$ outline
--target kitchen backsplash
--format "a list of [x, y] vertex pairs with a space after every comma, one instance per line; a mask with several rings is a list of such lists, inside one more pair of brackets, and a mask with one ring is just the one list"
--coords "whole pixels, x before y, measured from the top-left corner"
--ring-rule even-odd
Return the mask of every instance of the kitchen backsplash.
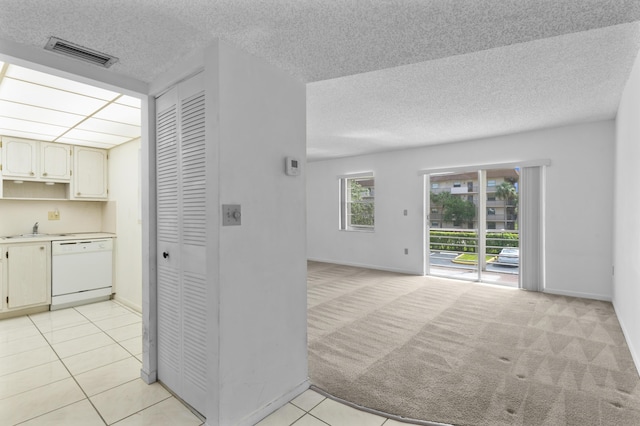
[[[108, 209], [104, 209], [103, 203], [99, 202], [65, 201], [42, 201], [0, 200], [0, 236], [6, 236], [32, 232], [31, 231], [35, 222], [39, 222], [39, 233], [69, 233], [110, 231], [103, 229], [103, 219], [103, 215], [108, 215]], [[48, 220], [48, 212], [59, 212], [59, 220]], [[107, 224], [112, 220], [106, 220]]]

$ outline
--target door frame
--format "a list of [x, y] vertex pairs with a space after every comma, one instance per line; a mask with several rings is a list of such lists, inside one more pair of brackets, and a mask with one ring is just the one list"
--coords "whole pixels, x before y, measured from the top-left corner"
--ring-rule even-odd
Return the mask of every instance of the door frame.
[[[429, 220], [430, 208], [430, 189], [429, 184], [431, 175], [441, 175], [476, 172], [479, 172], [479, 186], [486, 185], [486, 170], [495, 169], [503, 169], [533, 167], [542, 167], [544, 176], [544, 168], [552, 163], [549, 159], [536, 159], [532, 160], [513, 161], [501, 163], [491, 163], [424, 169], [418, 171], [418, 175], [423, 178], [422, 192], [423, 200], [423, 275], [427, 276], [430, 269], [430, 253], [429, 232], [431, 225]], [[478, 236], [486, 234], [486, 197], [479, 197], [478, 212]], [[479, 256], [479, 262], [477, 270], [478, 274], [478, 279], [474, 281], [481, 282], [481, 272], [484, 261], [484, 256]], [[486, 246], [485, 239], [478, 237], [478, 252], [483, 253]], [[519, 274], [518, 283], [518, 288], [522, 289], [526, 287], [523, 282], [523, 274], [521, 269]], [[541, 260], [542, 263], [541, 268], [544, 282], [544, 255]], [[541, 204], [544, 204], [544, 192], [541, 192]], [[544, 224], [541, 230], [543, 241], [544, 229]], [[520, 259], [522, 268], [523, 256], [521, 255]], [[519, 246], [523, 246], [521, 240]]]

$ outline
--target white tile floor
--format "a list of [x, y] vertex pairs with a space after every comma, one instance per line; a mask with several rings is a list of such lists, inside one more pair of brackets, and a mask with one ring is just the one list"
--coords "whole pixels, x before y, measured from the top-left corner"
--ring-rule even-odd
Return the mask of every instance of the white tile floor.
[[[141, 315], [113, 301], [98, 303], [4, 320], [0, 320], [0, 425], [87, 426], [99, 425], [138, 426], [175, 425], [196, 426], [204, 423], [159, 384], [146, 385], [140, 378], [142, 343]], [[312, 390], [308, 390], [260, 422], [258, 426], [370, 426], [396, 426], [402, 423], [357, 410], [328, 399]]]

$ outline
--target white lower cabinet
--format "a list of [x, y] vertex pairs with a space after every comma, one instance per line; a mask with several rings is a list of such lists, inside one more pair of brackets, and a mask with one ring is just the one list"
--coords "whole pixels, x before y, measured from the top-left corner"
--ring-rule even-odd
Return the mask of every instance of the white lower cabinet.
[[51, 254], [51, 242], [34, 242], [32, 243], [19, 243], [0, 246], [0, 252], [3, 257], [0, 263], [0, 275], [3, 279], [0, 292], [3, 296], [2, 305], [2, 312], [51, 304], [51, 268], [50, 264]]

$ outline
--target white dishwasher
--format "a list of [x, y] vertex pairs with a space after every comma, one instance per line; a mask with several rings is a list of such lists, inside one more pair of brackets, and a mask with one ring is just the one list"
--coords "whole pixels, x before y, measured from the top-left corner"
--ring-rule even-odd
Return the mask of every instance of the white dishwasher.
[[58, 309], [109, 299], [112, 293], [113, 269], [113, 242], [111, 238], [56, 241], [52, 241], [52, 295], [51, 310]]

